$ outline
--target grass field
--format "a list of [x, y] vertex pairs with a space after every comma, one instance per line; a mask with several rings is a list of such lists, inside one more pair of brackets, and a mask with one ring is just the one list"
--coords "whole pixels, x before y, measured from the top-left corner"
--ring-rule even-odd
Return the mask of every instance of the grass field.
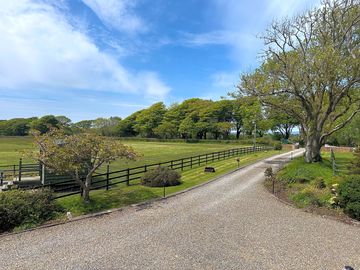
[[[113, 208], [121, 207], [132, 204], [155, 198], [160, 198], [163, 194], [163, 188], [146, 187], [139, 184], [139, 182], [133, 181], [129, 187], [124, 184], [118, 185], [108, 191], [102, 190], [90, 191], [91, 202], [87, 204], [83, 203], [82, 198], [78, 195], [74, 195], [58, 199], [57, 201], [66, 211], [70, 211], [74, 216], [91, 213]], [[204, 173], [204, 165], [197, 168], [189, 169], [181, 173], [182, 177], [182, 184], [180, 185], [166, 188], [166, 195], [171, 194], [203, 183], [232, 170], [237, 168], [238, 165], [235, 157], [223, 160], [210, 164], [217, 169], [215, 173]], [[242, 155], [241, 158], [240, 167], [272, 155], [280, 153], [279, 151], [268, 151], [266, 152], [260, 152], [252, 154]]]
[[[203, 143], [159, 142], [126, 141], [123, 141], [124, 144], [131, 146], [139, 153], [143, 156], [138, 161], [128, 161], [120, 160], [116, 161], [111, 164], [111, 170], [119, 169], [166, 161], [179, 158], [180, 158], [224, 150], [232, 148], [238, 148], [242, 146], [238, 144], [219, 144], [213, 143], [209, 144]], [[7, 165], [18, 164], [20, 158], [24, 150], [34, 149], [33, 141], [31, 137], [0, 137], [0, 165]], [[24, 159], [24, 162], [34, 162], [28, 159]]]
[[283, 197], [283, 198], [292, 202], [297, 206], [301, 208], [312, 207], [326, 207], [331, 208], [331, 199], [333, 195], [331, 192], [331, 188], [333, 184], [338, 184], [343, 181], [344, 177], [348, 175], [348, 167], [355, 156], [351, 153], [335, 153], [336, 162], [339, 166], [335, 176], [333, 175], [332, 162], [331, 164], [330, 153], [327, 152], [322, 154], [323, 158], [322, 162], [307, 164], [304, 161], [302, 157], [294, 160], [282, 169], [277, 175], [278, 183], [279, 187], [277, 188]]

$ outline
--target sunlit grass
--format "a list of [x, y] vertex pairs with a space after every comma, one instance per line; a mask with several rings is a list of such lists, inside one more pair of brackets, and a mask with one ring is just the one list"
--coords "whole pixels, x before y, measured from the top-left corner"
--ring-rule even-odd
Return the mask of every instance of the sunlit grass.
[[[92, 213], [108, 209], [121, 207], [145, 201], [150, 199], [162, 197], [163, 195], [163, 188], [146, 187], [139, 184], [139, 181], [133, 181], [129, 187], [124, 184], [120, 184], [111, 188], [109, 191], [103, 190], [90, 191], [91, 202], [87, 204], [82, 201], [80, 195], [74, 195], [67, 197], [57, 199], [57, 202], [67, 211], [72, 212], [74, 216], [85, 214]], [[222, 175], [238, 167], [236, 157], [211, 163], [209, 166], [215, 167], [216, 171], [215, 173], [205, 173], [204, 170], [205, 165], [181, 172], [182, 178], [182, 184], [180, 185], [166, 188], [166, 196], [203, 183]], [[253, 154], [248, 154], [240, 156], [240, 167], [256, 161], [279, 153], [279, 151], [268, 151], [266, 152], [260, 152]]]

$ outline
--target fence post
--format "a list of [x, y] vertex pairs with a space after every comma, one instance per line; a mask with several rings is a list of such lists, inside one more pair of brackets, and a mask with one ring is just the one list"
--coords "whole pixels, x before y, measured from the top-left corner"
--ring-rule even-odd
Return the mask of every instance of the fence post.
[[144, 165], [144, 172], [147, 172], [147, 165]]
[[200, 154], [198, 157], [198, 166], [200, 166], [201, 165], [200, 160]]
[[181, 159], [181, 169], [183, 172], [183, 159]]
[[333, 176], [337, 175], [336, 174], [336, 169], [335, 156], [332, 148], [331, 150], [331, 158], [332, 164]]
[[109, 178], [110, 166], [111, 165], [107, 164], [106, 179], [106, 190], [109, 190]]
[[172, 170], [173, 168], [173, 160], [171, 160], [171, 165], [170, 166]]
[[206, 165], [208, 162], [208, 154], [206, 154]]
[[190, 168], [192, 168], [192, 157], [190, 157]]
[[22, 169], [22, 158], [20, 158], [19, 163], [19, 172], [18, 181], [20, 182], [21, 181]]
[[126, 182], [128, 187], [130, 185], [129, 180], [130, 182], [130, 170], [131, 169], [127, 168], [127, 181]]
[[3, 184], [4, 173], [2, 171], [0, 174], [0, 186], [4, 185]]

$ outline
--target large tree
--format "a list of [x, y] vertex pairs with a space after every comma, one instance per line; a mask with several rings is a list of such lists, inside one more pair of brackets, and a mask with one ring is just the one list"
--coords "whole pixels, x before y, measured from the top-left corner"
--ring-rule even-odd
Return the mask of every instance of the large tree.
[[80, 186], [82, 190], [82, 197], [86, 203], [90, 200], [89, 191], [90, 193], [93, 174], [104, 164], [119, 158], [134, 159], [138, 156], [133, 149], [120, 143], [118, 140], [110, 139], [99, 135], [87, 133], [71, 135], [67, 135], [61, 130], [53, 129], [43, 135], [38, 131], [33, 133], [36, 146], [41, 150], [38, 152], [31, 153], [32, 157], [43, 163], [49, 169], [57, 173], [71, 175]]
[[136, 115], [136, 122], [133, 129], [143, 137], [154, 137], [155, 133], [154, 129], [160, 125], [166, 111], [166, 108], [163, 102], [159, 102], [154, 104], [148, 108], [141, 111]]
[[315, 162], [321, 160], [320, 149], [330, 135], [344, 127], [360, 110], [360, 92], [359, 88], [360, 76], [360, 58], [359, 43], [360, 29], [359, 25], [360, 19], [359, 0], [325, 0], [320, 7], [296, 17], [273, 23], [266, 33], [264, 38], [266, 47], [264, 64], [252, 74], [244, 74], [238, 87], [241, 95], [249, 95], [256, 96], [264, 105], [273, 107], [286, 113], [295, 118], [300, 124], [301, 131], [306, 141], [306, 151], [305, 158], [306, 162]]
[[288, 114], [283, 112], [283, 111], [273, 108], [269, 108], [267, 112], [267, 118], [271, 123], [271, 129], [276, 132], [280, 133], [282, 138], [286, 140], [290, 138], [293, 128], [300, 124], [298, 122], [295, 118]]

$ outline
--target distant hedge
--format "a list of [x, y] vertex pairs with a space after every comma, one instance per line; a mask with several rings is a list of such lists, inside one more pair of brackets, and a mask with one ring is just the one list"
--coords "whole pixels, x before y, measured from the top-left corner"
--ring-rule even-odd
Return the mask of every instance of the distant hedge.
[[[210, 144], [214, 143], [227, 144], [251, 145], [253, 145], [253, 140], [252, 138], [248, 139], [234, 139], [224, 140], [202, 139], [169, 139], [153, 138], [131, 137], [114, 137], [114, 138], [126, 141], [134, 141], [155, 142], [163, 142], [184, 143], [206, 143]], [[261, 137], [257, 138], [257, 144], [260, 145], [275, 145], [273, 144], [277, 142], [268, 137]]]
[[56, 213], [62, 210], [57, 206], [52, 198], [53, 195], [51, 191], [47, 189], [39, 189], [37, 190], [13, 190], [2, 192], [0, 194], [0, 232], [8, 231], [20, 226], [25, 228], [42, 223], [54, 217]]

